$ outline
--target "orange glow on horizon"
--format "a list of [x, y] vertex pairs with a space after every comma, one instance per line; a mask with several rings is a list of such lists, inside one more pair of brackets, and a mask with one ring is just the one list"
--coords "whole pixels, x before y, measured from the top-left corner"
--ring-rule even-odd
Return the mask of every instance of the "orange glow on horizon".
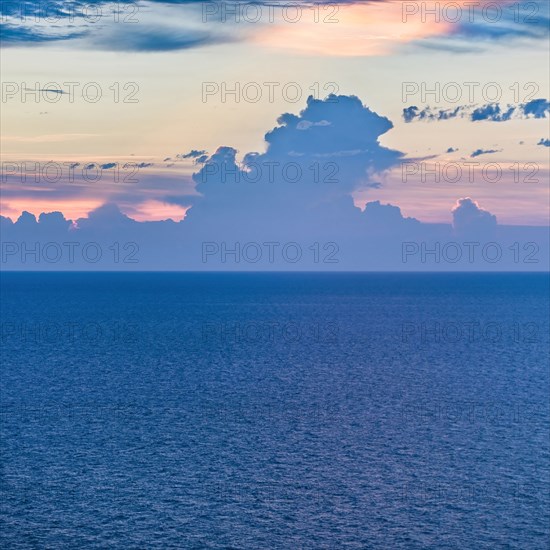
[[[177, 222], [184, 218], [189, 207], [182, 206], [173, 204], [169, 204], [154, 200], [148, 200], [135, 207], [132, 212], [125, 214], [137, 221], [161, 221], [171, 219]], [[121, 211], [126, 210], [121, 205]]]
[[35, 215], [37, 219], [41, 213], [62, 212], [65, 218], [74, 221], [79, 218], [83, 218], [87, 217], [88, 213], [102, 205], [102, 201], [90, 199], [76, 200], [67, 200], [59, 201], [23, 198], [25, 199], [12, 199], [8, 202], [2, 202], [0, 205], [0, 215], [11, 218], [14, 223], [24, 210]]
[[[98, 200], [70, 200], [56, 201], [25, 198], [12, 200], [0, 203], [0, 215], [10, 218], [14, 223], [24, 211], [31, 212], [37, 219], [41, 213], [62, 212], [66, 219], [74, 221], [80, 218], [87, 218], [89, 213], [103, 205], [106, 201]], [[150, 200], [131, 208], [120, 205], [120, 210], [130, 218], [140, 222], [147, 221], [158, 221], [170, 219], [178, 222], [185, 217], [188, 207], [167, 204], [154, 200]]]

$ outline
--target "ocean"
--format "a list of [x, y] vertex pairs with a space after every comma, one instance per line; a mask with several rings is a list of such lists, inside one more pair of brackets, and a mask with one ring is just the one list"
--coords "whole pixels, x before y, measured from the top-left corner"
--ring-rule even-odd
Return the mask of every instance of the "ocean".
[[0, 404], [1, 453], [0, 546], [7, 549], [31, 548], [338, 549], [547, 549], [550, 542], [550, 479], [549, 274], [151, 273], [1, 273], [1, 383]]

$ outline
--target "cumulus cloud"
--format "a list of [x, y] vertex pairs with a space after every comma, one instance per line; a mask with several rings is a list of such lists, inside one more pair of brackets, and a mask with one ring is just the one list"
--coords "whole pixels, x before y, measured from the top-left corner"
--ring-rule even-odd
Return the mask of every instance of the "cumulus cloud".
[[389, 204], [383, 204], [379, 201], [373, 201], [366, 204], [363, 213], [367, 234], [381, 234], [388, 236], [395, 234], [406, 234], [410, 231], [414, 231], [420, 227], [420, 222], [414, 218], [405, 218], [402, 213], [400, 207]]
[[[539, 246], [538, 263], [529, 269], [548, 270], [548, 228], [536, 227], [498, 226], [495, 217], [470, 198], [461, 198], [453, 211], [453, 224], [427, 224], [403, 216], [398, 206], [370, 201], [355, 221], [359, 223], [343, 232], [334, 227], [325, 235], [307, 233], [307, 227], [300, 233], [284, 234], [284, 213], [280, 215], [283, 231], [274, 234], [269, 241], [275, 253], [273, 262], [268, 260], [266, 241], [253, 224], [243, 235], [232, 226], [225, 226], [223, 235], [214, 240], [206, 233], [195, 233], [187, 220], [179, 221], [137, 222], [121, 212], [116, 204], [108, 203], [73, 222], [58, 212], [40, 214], [39, 219], [25, 211], [14, 224], [11, 219], [0, 216], [2, 269], [67, 270], [238, 270], [360, 270], [433, 271], [435, 267], [442, 270], [520, 270], [526, 266], [514, 262], [513, 255], [504, 256], [495, 264], [482, 259], [481, 248], [491, 242], [493, 249], [504, 251], [514, 242], [533, 242]], [[235, 251], [242, 250], [248, 242], [253, 250], [263, 250], [262, 262], [235, 261]], [[281, 247], [290, 241], [304, 253], [298, 264], [281, 260]], [[460, 262], [438, 262], [437, 257], [443, 253], [446, 243], [462, 251]], [[204, 257], [205, 239], [213, 252], [206, 263]], [[471, 249], [462, 243], [476, 244], [474, 261], [470, 257]], [[223, 260], [219, 252], [224, 246], [228, 251], [228, 259]], [[322, 262], [328, 257], [332, 263]], [[426, 261], [427, 250], [431, 261]]]
[[38, 219], [38, 223], [40, 224], [42, 228], [46, 230], [51, 229], [57, 230], [64, 231], [68, 230], [72, 225], [71, 220], [66, 220], [64, 216], [61, 212], [57, 211], [56, 212], [46, 213], [41, 213]]
[[84, 230], [91, 228], [96, 230], [101, 229], [105, 231], [109, 227], [109, 231], [116, 230], [114, 231], [139, 223], [122, 213], [117, 205], [113, 203], [107, 203], [90, 212], [86, 218], [80, 218], [76, 221], [76, 225], [79, 229]]
[[227, 225], [235, 227], [248, 223], [269, 233], [282, 224], [291, 230], [310, 228], [351, 223], [360, 213], [353, 203], [352, 192], [361, 187], [372, 187], [377, 185], [376, 175], [395, 166], [403, 154], [381, 146], [378, 139], [394, 126], [388, 119], [373, 112], [354, 96], [330, 96], [326, 100], [308, 99], [306, 108], [298, 114], [285, 113], [277, 120], [277, 126], [265, 135], [266, 149], [263, 153], [253, 152], [245, 153], [239, 161], [237, 151], [229, 146], [222, 146], [212, 155], [206, 158], [201, 168], [193, 177], [198, 191], [202, 196], [188, 212], [188, 223], [192, 225], [208, 225], [211, 230]]
[[[138, 161], [120, 166], [122, 176], [118, 182], [113, 180], [114, 162], [85, 163], [74, 173], [78, 185], [62, 179], [54, 186], [22, 188], [16, 174], [9, 177], [3, 191], [3, 199], [9, 206], [10, 200], [26, 200], [51, 203], [60, 200], [82, 201], [83, 196], [97, 203], [113, 202], [122, 206], [127, 213], [137, 211], [142, 203], [152, 201], [188, 209], [185, 225], [197, 234], [203, 231], [224, 236], [228, 227], [245, 235], [253, 228], [266, 234], [283, 230], [288, 233], [316, 235], [320, 232], [342, 231], [350, 233], [362, 231], [361, 210], [354, 205], [353, 193], [358, 190], [379, 187], [384, 172], [397, 166], [404, 153], [380, 145], [380, 138], [394, 127], [390, 120], [372, 111], [355, 96], [331, 96], [325, 100], [309, 98], [304, 109], [297, 114], [285, 113], [265, 136], [265, 151], [239, 153], [231, 146], [221, 146], [210, 156], [201, 148], [164, 158], [180, 161], [193, 158], [198, 167], [191, 180], [176, 176], [151, 175], [144, 171], [132, 175], [137, 181], [128, 186], [122, 178], [130, 173], [125, 167], [148, 168], [154, 163]], [[83, 179], [81, 171], [104, 169], [103, 179], [116, 185], [100, 186], [95, 182]]]
[[[24, 242], [98, 242], [107, 252], [115, 243], [138, 243], [144, 269], [199, 269], [212, 267], [203, 264], [201, 249], [203, 242], [226, 243], [233, 248], [236, 243], [297, 242], [306, 252], [315, 243], [335, 243], [342, 254], [338, 269], [403, 269], [402, 245], [404, 241], [418, 243], [448, 242], [458, 235], [477, 241], [493, 237], [498, 228], [496, 218], [470, 198], [461, 198], [452, 212], [453, 224], [428, 224], [404, 216], [398, 206], [369, 200], [363, 211], [354, 204], [353, 193], [359, 190], [378, 188], [383, 172], [399, 165], [404, 154], [380, 145], [380, 138], [392, 128], [391, 121], [371, 110], [355, 96], [332, 96], [324, 100], [309, 98], [304, 109], [297, 114], [286, 113], [279, 117], [276, 126], [265, 134], [265, 152], [249, 152], [241, 155], [231, 145], [220, 146], [213, 155], [208, 155], [193, 176], [194, 189], [185, 190], [180, 177], [179, 188], [167, 186], [157, 178], [137, 183], [148, 199], [179, 206], [186, 215], [182, 221], [140, 222], [132, 219], [132, 212], [137, 213], [142, 205], [135, 188], [122, 189], [103, 206], [72, 222], [58, 212], [40, 215], [39, 219], [25, 211], [16, 222], [1, 218], [2, 239], [16, 244], [13, 259]], [[540, 228], [529, 233], [508, 232], [517, 242], [524, 236], [543, 243], [548, 228]], [[81, 263], [52, 267], [102, 269], [104, 264], [90, 265]], [[276, 265], [258, 264], [259, 269], [289, 269], [289, 263]], [[313, 263], [310, 256], [308, 264], [301, 263], [298, 268], [327, 268]], [[219, 262], [213, 268], [232, 269], [227, 263]], [[201, 158], [203, 151], [194, 149], [190, 157]], [[466, 263], [464, 267], [470, 269], [480, 266]], [[429, 268], [419, 260], [420, 269]], [[250, 264], [233, 267], [248, 269]], [[118, 204], [125, 205], [123, 214]], [[128, 267], [116, 264], [115, 269]]]
[[489, 212], [480, 207], [478, 203], [469, 197], [459, 199], [452, 211], [453, 219], [453, 229], [455, 234], [463, 236], [471, 236], [476, 238], [476, 240], [494, 234], [497, 226], [497, 218]]

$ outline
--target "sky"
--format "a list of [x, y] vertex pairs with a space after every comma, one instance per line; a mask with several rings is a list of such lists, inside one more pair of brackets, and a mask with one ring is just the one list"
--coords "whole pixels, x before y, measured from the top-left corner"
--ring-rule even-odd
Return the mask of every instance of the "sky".
[[[375, 201], [400, 207], [402, 214], [428, 224], [453, 224], [453, 208], [467, 197], [505, 226], [549, 226], [549, 4], [545, 0], [526, 2], [438, 2], [377, 1], [287, 2], [257, 0], [253, 2], [204, 2], [173, 0], [113, 4], [101, 1], [66, 3], [7, 2], [2, 4], [2, 116], [1, 133], [2, 171], [1, 214], [15, 222], [24, 210], [36, 215], [60, 211], [67, 220], [83, 219], [103, 205], [115, 205], [121, 213], [138, 222], [188, 219], [189, 224], [239, 223], [251, 229], [260, 212], [283, 208], [303, 223], [318, 203], [349, 203], [361, 210]], [[289, 172], [299, 166], [308, 174], [299, 190], [290, 183], [296, 177], [262, 163], [261, 181], [268, 180], [276, 190], [257, 189], [252, 182], [209, 182], [229, 166], [249, 176], [253, 162], [276, 163]], [[322, 209], [313, 214], [324, 224], [331, 215]], [[273, 217], [272, 225], [285, 223]]]

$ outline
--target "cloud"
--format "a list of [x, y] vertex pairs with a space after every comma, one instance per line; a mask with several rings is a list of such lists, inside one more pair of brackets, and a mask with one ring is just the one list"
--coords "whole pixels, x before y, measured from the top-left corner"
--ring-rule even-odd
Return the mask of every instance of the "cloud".
[[510, 120], [516, 109], [514, 106], [509, 106], [504, 109], [498, 104], [489, 104], [475, 109], [471, 114], [471, 120], [475, 122], [476, 121], [489, 120], [501, 122]]
[[[4, 22], [0, 22], [0, 38], [2, 47], [29, 46], [36, 46], [47, 43], [68, 41], [82, 38], [86, 36], [86, 31], [68, 31], [64, 33], [49, 34], [41, 30], [31, 27], [24, 27], [20, 25]], [[10, 4], [10, 2], [2, 2], [0, 5]]]
[[[6, 208], [10, 211], [32, 210], [36, 212], [63, 207], [65, 215], [81, 216], [95, 206], [107, 202], [116, 202], [127, 211], [131, 211], [147, 201], [160, 200], [166, 195], [174, 197], [192, 195], [194, 185], [190, 176], [179, 172], [171, 172], [151, 170], [155, 163], [135, 159], [131, 161], [127, 158], [115, 162], [108, 159], [101, 162], [65, 162], [61, 160], [52, 163], [52, 168], [48, 170], [49, 180], [45, 179], [42, 170], [46, 165], [41, 161], [32, 160], [5, 170], [2, 185], [2, 209]], [[147, 211], [154, 213], [156, 206], [152, 204]], [[166, 209], [159, 205], [158, 212]]]
[[540, 119], [545, 118], [550, 111], [550, 101], [543, 99], [536, 99], [522, 105], [523, 112], [526, 117], [532, 117], [536, 119]]
[[38, 219], [38, 224], [39, 222], [41, 228], [47, 232], [54, 231], [62, 232], [63, 233], [69, 230], [73, 226], [71, 220], [66, 220], [62, 213], [58, 211], [54, 212], [48, 213], [41, 213]]
[[[326, 269], [327, 265], [316, 263], [310, 252], [326, 245], [331, 253], [340, 251], [339, 262], [327, 267], [340, 270], [403, 270], [412, 267], [403, 263], [402, 246], [404, 242], [414, 243], [417, 250], [423, 242], [430, 251], [438, 243], [450, 242], [460, 235], [476, 241], [502, 238], [502, 231], [507, 231], [502, 247], [518, 242], [539, 242], [541, 251], [547, 250], [547, 228], [509, 229], [498, 226], [496, 217], [468, 197], [459, 199], [452, 212], [453, 224], [428, 224], [404, 216], [398, 206], [369, 200], [363, 211], [354, 204], [353, 193], [379, 188], [385, 171], [398, 167], [405, 154], [380, 145], [380, 138], [394, 127], [389, 119], [371, 110], [357, 96], [331, 96], [325, 100], [309, 98], [304, 109], [297, 114], [285, 113], [279, 117], [275, 126], [265, 134], [265, 151], [240, 154], [234, 147], [223, 145], [205, 159], [193, 176], [194, 188], [186, 187], [182, 177], [167, 183], [156, 176], [141, 180], [134, 186], [121, 186], [99, 207], [73, 222], [58, 212], [35, 217], [25, 211], [16, 223], [0, 218], [3, 242], [15, 243], [14, 263], [4, 264], [5, 268], [68, 269], [136, 269], [134, 265], [83, 262], [33, 265], [17, 263], [18, 252], [25, 243], [100, 243], [106, 258], [112, 257], [110, 250], [114, 243], [134, 243], [140, 250], [140, 269], [282, 269]], [[288, 263], [229, 264], [219, 258], [206, 266], [202, 256], [203, 244], [208, 242], [231, 249], [252, 242], [255, 247], [270, 243], [298, 243], [307, 259], [295, 266]], [[177, 212], [182, 221], [139, 222], [132, 217], [163, 204], [167, 218]], [[60, 189], [43, 191], [51, 198], [83, 193], [81, 186], [72, 184]], [[10, 213], [10, 201], [19, 191], [8, 186], [8, 195], [2, 194]], [[461, 269], [484, 269], [489, 266], [465, 262]], [[434, 267], [419, 260], [416, 268], [426, 270]], [[518, 265], [498, 264], [498, 268], [519, 269]], [[203, 151], [194, 149], [191, 156], [195, 157]], [[448, 264], [449, 269], [457, 269], [457, 264]], [[547, 264], [542, 262], [537, 268], [544, 269]]]
[[[468, 197], [459, 199], [452, 212], [454, 224], [427, 224], [404, 216], [397, 206], [376, 201], [367, 203], [364, 211], [355, 218], [354, 235], [329, 226], [325, 235], [307, 233], [306, 228], [299, 234], [285, 234], [283, 229], [266, 242], [253, 225], [243, 236], [231, 226], [224, 227], [223, 235], [213, 242], [210, 234], [194, 233], [187, 219], [179, 222], [172, 221], [140, 222], [121, 212], [116, 204], [107, 203], [73, 222], [59, 212], [43, 213], [37, 218], [25, 211], [14, 224], [11, 219], [0, 215], [2, 270], [117, 270], [194, 270], [251, 271], [327, 270], [346, 271], [354, 270], [395, 271], [484, 271], [535, 270], [544, 271], [548, 269], [548, 227], [532, 228], [498, 225], [495, 217]], [[527, 266], [516, 262], [513, 255], [505, 253], [513, 242], [535, 243], [539, 248], [536, 264]], [[299, 249], [302, 255], [299, 262], [283, 261], [281, 250], [289, 242], [293, 251]], [[214, 252], [205, 260], [205, 244]], [[247, 261], [243, 258], [255, 258], [259, 249], [261, 261]], [[494, 262], [490, 258], [498, 257], [499, 249], [503, 255]]]
[[238, 161], [238, 152], [230, 146], [222, 146], [212, 155], [205, 159], [200, 170], [193, 176], [197, 190], [202, 196], [188, 212], [186, 224], [208, 226], [211, 232], [228, 224], [235, 227], [241, 227], [251, 224], [267, 233], [284, 224], [290, 231], [309, 227], [312, 231], [324, 224], [350, 223], [360, 213], [353, 203], [352, 192], [358, 188], [378, 186], [376, 175], [397, 165], [402, 153], [381, 146], [378, 139], [394, 126], [388, 119], [373, 112], [354, 96], [330, 96], [325, 100], [308, 99], [306, 107], [298, 115], [287, 113], [280, 116], [275, 127], [265, 135], [266, 149], [264, 153], [248, 152]]
[[503, 0], [499, 3], [486, 1], [484, 7], [483, 2], [478, 2], [471, 14], [461, 18], [460, 24], [454, 26], [451, 35], [468, 41], [473, 39], [497, 42], [500, 41], [505, 42], [514, 39], [544, 39], [548, 37], [549, 19], [548, 1], [544, 0], [535, 0], [527, 4], [519, 5], [519, 11], [513, 7], [518, 5], [512, 0]]
[[[237, 34], [228, 32], [227, 25], [218, 25], [215, 33], [201, 22], [203, 3], [189, 1], [163, 2], [152, 0], [143, 2], [123, 1], [115, 5], [109, 1], [99, 0], [83, 2], [78, 0], [69, 4], [61, 0], [52, 0], [48, 2], [29, 3], [2, 2], [0, 9], [2, 17], [2, 46], [29, 46], [71, 40], [78, 47], [95, 50], [145, 52], [156, 52], [175, 51], [201, 47], [211, 44], [227, 43], [238, 39]], [[123, 33], [120, 27], [121, 22], [125, 23]]]
[[45, 93], [54, 93], [62, 95], [70, 94], [68, 93], [70, 92], [66, 92], [60, 89], [58, 89], [48, 88], [44, 89], [24, 88], [24, 91], [36, 92]]
[[433, 108], [428, 106], [421, 110], [418, 106], [411, 106], [403, 109], [403, 118], [406, 123], [411, 123], [411, 122], [424, 120], [429, 122], [447, 120], [454, 118], [461, 117], [465, 114], [467, 107], [461, 106], [451, 109], [441, 109]]
[[497, 103], [486, 104], [481, 106], [469, 105], [464, 105], [449, 109], [443, 109], [427, 106], [422, 110], [416, 106], [411, 106], [403, 109], [402, 118], [407, 123], [424, 120], [430, 122], [448, 120], [456, 118], [467, 118], [473, 122], [487, 121], [498, 122], [504, 122], [516, 119], [544, 119], [550, 111], [550, 102], [545, 99], [536, 99], [527, 103], [502, 106]]
[[[265, 152], [246, 152], [241, 155], [231, 146], [221, 146], [211, 156], [198, 148], [176, 156], [178, 160], [193, 158], [199, 167], [193, 176], [194, 190], [184, 182], [181, 176], [171, 179], [139, 173], [139, 182], [131, 185], [124, 184], [122, 176], [115, 185], [99, 186], [80, 177], [82, 171], [103, 168], [105, 181], [111, 181], [113, 163], [84, 163], [81, 170], [75, 170], [75, 182], [60, 180], [56, 186], [45, 186], [37, 191], [34, 186], [22, 189], [16, 175], [10, 177], [2, 197], [8, 204], [23, 200], [28, 203], [54, 204], [63, 201], [76, 203], [83, 197], [123, 205], [126, 212], [137, 212], [146, 201], [189, 208], [184, 225], [195, 235], [203, 233], [226, 235], [228, 228], [245, 236], [254, 228], [255, 234], [266, 235], [281, 232], [314, 236], [320, 232], [343, 231], [349, 233], [360, 231], [364, 224], [360, 209], [355, 206], [352, 194], [357, 190], [379, 187], [382, 174], [398, 165], [403, 153], [382, 146], [378, 139], [394, 127], [390, 120], [372, 111], [355, 96], [331, 96], [325, 100], [309, 98], [304, 109], [298, 114], [286, 113], [279, 117], [276, 126], [265, 134]], [[138, 168], [153, 166], [151, 162], [139, 162]]]
[[174, 28], [167, 26], [159, 26], [135, 29], [122, 33], [119, 29], [114, 29], [109, 33], [105, 33], [100, 40], [95, 41], [91, 44], [99, 49], [117, 51], [148, 52], [162, 52], [195, 48], [207, 45], [227, 42], [231, 40], [224, 36], [216, 36], [208, 32]]
[[476, 149], [470, 156], [471, 158], [475, 158], [479, 156], [488, 154], [492, 154], [500, 152], [499, 150], [489, 149], [490, 150]]
[[379, 200], [366, 203], [363, 213], [366, 228], [369, 235], [377, 234], [381, 234], [385, 236], [396, 234], [405, 234], [409, 231], [413, 231], [419, 228], [421, 224], [419, 221], [413, 218], [406, 218], [403, 216], [400, 208], [394, 205], [388, 204], [381, 204]]
[[194, 159], [203, 156], [208, 152], [204, 150], [192, 150], [188, 153], [184, 154], [179, 154], [178, 153], [177, 158], [186, 159]]
[[473, 200], [469, 197], [459, 199], [452, 211], [453, 219], [453, 229], [455, 234], [463, 236], [471, 236], [477, 240], [494, 234], [497, 226], [497, 218], [489, 212], [480, 207], [478, 203]]
[[411, 107], [404, 108], [403, 111], [403, 118], [406, 123], [410, 123], [414, 121], [416, 118], [423, 118], [423, 116], [421, 117], [420, 109], [416, 106], [409, 106]]
[[[478, 1], [470, 14], [466, 0], [451, 3], [462, 9], [462, 16], [455, 22], [444, 16], [437, 22], [419, 13], [410, 16], [404, 26], [401, 0], [332, 0], [296, 2], [304, 12], [313, 13], [312, 7], [324, 3], [336, 6], [338, 25], [328, 25], [321, 27], [310, 18], [299, 25], [282, 23], [279, 16], [269, 25], [265, 14], [257, 25], [229, 20], [222, 22], [221, 14], [225, 3], [217, 0], [205, 3], [194, 0], [149, 0], [136, 4], [132, 2], [121, 2], [115, 9], [112, 2], [104, 0], [75, 1], [71, 3], [71, 10], [63, 0], [52, 0], [46, 3], [31, 3], [3, 2], [0, 11], [5, 22], [2, 34], [3, 45], [33, 45], [57, 41], [75, 40], [88, 49], [149, 52], [175, 51], [237, 41], [289, 49], [294, 52], [334, 55], [385, 55], [404, 44], [419, 48], [444, 49], [458, 53], [472, 51], [474, 42], [477, 51], [487, 44], [502, 43], [508, 46], [511, 40], [544, 40], [548, 38], [549, 13], [547, 0], [535, 0], [529, 3], [537, 8], [536, 14], [531, 14], [528, 8], [519, 17], [513, 0], [501, 0], [499, 4], [500, 14], [496, 20], [488, 21], [495, 11], [484, 12], [486, 0]], [[56, 18], [55, 24], [47, 26], [35, 25], [26, 20], [24, 24], [18, 20], [18, 10], [24, 4], [28, 20], [34, 16]], [[244, 5], [253, 4], [266, 12], [279, 4], [271, 0], [238, 0], [230, 4]], [[140, 25], [126, 25], [123, 33], [114, 21], [113, 13], [119, 13], [120, 18], [131, 17]], [[202, 20], [202, 5], [211, 6], [218, 13], [205, 24]], [[98, 20], [91, 21], [90, 14], [95, 12], [86, 6], [97, 9], [101, 16]], [[131, 12], [136, 6], [140, 9], [132, 17]]]
[[90, 212], [86, 218], [81, 218], [76, 221], [76, 225], [79, 229], [86, 230], [87, 228], [91, 228], [105, 230], [110, 227], [109, 231], [116, 231], [127, 227], [134, 226], [137, 222], [122, 213], [117, 205], [113, 203], [107, 203]]

